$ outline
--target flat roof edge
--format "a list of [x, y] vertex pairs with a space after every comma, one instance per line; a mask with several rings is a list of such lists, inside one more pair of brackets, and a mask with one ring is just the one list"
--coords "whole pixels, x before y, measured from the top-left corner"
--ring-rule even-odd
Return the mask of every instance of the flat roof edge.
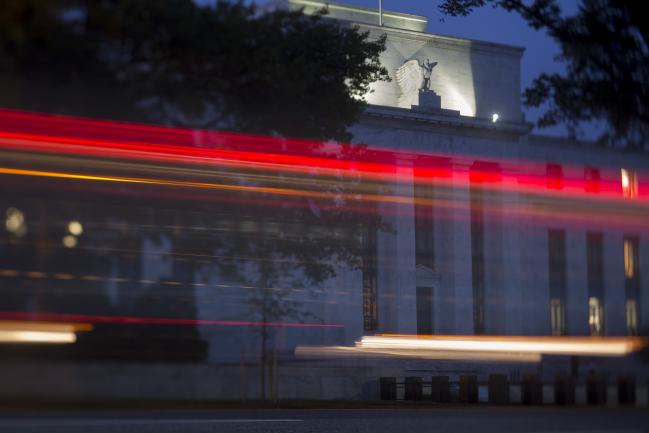
[[[321, 0], [284, 0], [285, 4], [296, 7], [326, 8], [343, 12], [347, 11], [353, 13], [367, 14], [375, 19], [356, 19], [352, 16], [330, 16], [331, 19], [347, 22], [375, 30], [396, 33], [400, 32], [438, 41], [452, 45], [468, 48], [474, 48], [504, 52], [519, 56], [525, 51], [524, 47], [492, 42], [431, 33], [424, 30], [428, 22], [427, 17], [388, 10], [383, 10], [383, 15], [387, 20], [382, 27], [378, 23], [378, 9]], [[390, 18], [412, 22], [414, 26], [420, 27], [421, 30], [390, 25]]]
[[[368, 7], [352, 5], [344, 3], [318, 0], [288, 0], [288, 3], [294, 5], [301, 5], [317, 7], [321, 6], [326, 8], [344, 10], [365, 13], [373, 15], [378, 15], [378, 9]], [[387, 17], [389, 16], [426, 23], [428, 22], [428, 18], [424, 16], [399, 12], [390, 10], [383, 9], [383, 15]]]

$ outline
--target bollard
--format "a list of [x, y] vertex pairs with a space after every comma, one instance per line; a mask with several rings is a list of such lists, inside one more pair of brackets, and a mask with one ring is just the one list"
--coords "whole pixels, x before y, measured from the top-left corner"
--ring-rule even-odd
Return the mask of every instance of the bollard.
[[431, 399], [433, 402], [446, 403], [450, 402], [450, 391], [449, 376], [433, 376], [431, 379]]
[[397, 396], [396, 387], [396, 377], [380, 377], [380, 400], [396, 400]]
[[574, 381], [571, 377], [565, 376], [557, 376], [554, 387], [555, 401], [556, 405], [571, 405], [575, 404], [575, 385]]
[[477, 379], [476, 375], [460, 375], [460, 381], [459, 398], [460, 402], [465, 403], [478, 403], [478, 386]]
[[510, 384], [509, 389], [509, 400], [511, 404], [521, 404], [522, 402], [522, 388], [520, 384]]
[[542, 384], [537, 375], [524, 375], [522, 383], [522, 400], [523, 404], [528, 405], [533, 405], [542, 404], [543, 400]]
[[628, 376], [623, 376], [618, 378], [618, 401], [620, 405], [631, 405], [635, 404], [636, 400], [636, 389], [635, 378]]
[[509, 385], [508, 380], [506, 375], [498, 374], [490, 374], [488, 381], [488, 399], [489, 403], [494, 404], [509, 404]]
[[422, 399], [422, 377], [405, 377], [405, 385], [404, 400], [418, 401]]
[[606, 382], [600, 377], [591, 372], [587, 378], [586, 383], [586, 391], [587, 403], [593, 405], [606, 404]]
[[547, 405], [555, 404], [555, 397], [554, 384], [542, 384], [542, 404], [549, 404]]

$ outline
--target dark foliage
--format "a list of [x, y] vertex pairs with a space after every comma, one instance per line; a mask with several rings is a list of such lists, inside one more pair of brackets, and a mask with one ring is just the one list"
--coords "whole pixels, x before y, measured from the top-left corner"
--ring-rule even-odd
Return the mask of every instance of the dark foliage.
[[[348, 127], [354, 123], [365, 103], [359, 99], [368, 91], [370, 82], [387, 78], [387, 72], [379, 63], [385, 40], [371, 41], [368, 35], [325, 18], [282, 10], [263, 13], [240, 2], [218, 2], [214, 8], [200, 7], [190, 0], [25, 0], [21, 2], [0, 1], [0, 79], [0, 105], [56, 113], [138, 121], [155, 121], [170, 125], [209, 128], [321, 139], [349, 140]], [[216, 205], [195, 201], [177, 204], [146, 202], [144, 189], [131, 191], [138, 204], [120, 199], [120, 212], [103, 211], [128, 227], [160, 225], [174, 230], [151, 234], [137, 231], [101, 241], [110, 249], [134, 251], [132, 260], [119, 262], [119, 272], [133, 274], [129, 280], [139, 280], [142, 242], [169, 241], [173, 261], [172, 281], [183, 283], [172, 293], [162, 280], [140, 289], [133, 297], [112, 307], [105, 292], [96, 295], [96, 314], [127, 314], [195, 318], [197, 309], [191, 285], [198, 273], [250, 287], [248, 319], [261, 322], [305, 320], [304, 308], [290, 296], [294, 289], [312, 288], [334, 276], [339, 266], [359, 267], [359, 234], [365, 229], [386, 229], [362, 195], [382, 192], [382, 186], [361, 185], [361, 180], [314, 174], [297, 177], [289, 172], [260, 176], [258, 171], [229, 173], [223, 169], [224, 181], [305, 190], [313, 194], [293, 197], [228, 194]], [[196, 327], [177, 329], [150, 327], [101, 328], [80, 340], [80, 355], [103, 359], [127, 357], [153, 359], [174, 356], [179, 359], [201, 360], [207, 349]], [[366, 151], [363, 147], [342, 145], [334, 151], [317, 141], [302, 142], [304, 153], [316, 156], [334, 152], [336, 157], [359, 158]], [[262, 325], [260, 354], [264, 366], [273, 330]], [[222, 227], [229, 227], [218, 236], [194, 231], [193, 227]], [[177, 258], [211, 257], [209, 264]], [[94, 206], [73, 195], [70, 202]], [[40, 252], [48, 263], [51, 252]], [[110, 269], [101, 269], [96, 274], [109, 274]], [[171, 298], [183, 288], [183, 297]], [[141, 215], [135, 212], [141, 207], [148, 209]], [[52, 306], [64, 311], [69, 305]], [[166, 212], [172, 215], [161, 223]]]
[[560, 59], [566, 63], [566, 72], [562, 74], [541, 74], [524, 93], [524, 102], [527, 106], [536, 107], [547, 104], [548, 108], [538, 122], [541, 127], [565, 122], [572, 130], [582, 122], [598, 119], [605, 120], [611, 128], [601, 141], [613, 144], [622, 144], [630, 148], [645, 149], [649, 133], [649, 22], [642, 2], [618, 0], [581, 0], [578, 11], [574, 16], [563, 17], [559, 2], [555, 0], [535, 0], [531, 2], [520, 0], [444, 0], [438, 8], [447, 15], [462, 16], [469, 14], [475, 8], [491, 4], [519, 14], [536, 30], [545, 30], [559, 44], [561, 51]]
[[42, 83], [47, 91], [26, 98], [27, 89], [12, 100], [6, 95], [2, 104], [69, 114], [99, 116], [132, 120], [153, 120], [169, 125], [224, 129], [320, 139], [350, 140], [347, 129], [356, 119], [365, 104], [359, 97], [368, 91], [370, 82], [387, 78], [387, 72], [380, 64], [378, 55], [384, 50], [384, 40], [371, 41], [366, 34], [318, 15], [307, 16], [298, 11], [277, 10], [264, 13], [241, 2], [220, 1], [213, 7], [200, 7], [190, 0], [145, 1], [141, 0], [26, 0], [0, 2], [0, 74], [17, 77], [20, 83]]

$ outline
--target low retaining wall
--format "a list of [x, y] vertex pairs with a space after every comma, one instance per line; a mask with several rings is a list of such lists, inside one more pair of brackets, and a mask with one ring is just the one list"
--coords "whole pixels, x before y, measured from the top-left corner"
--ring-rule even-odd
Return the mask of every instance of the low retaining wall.
[[[278, 364], [276, 380], [269, 367], [266, 379], [266, 397], [275, 396], [281, 400], [398, 400], [429, 401], [438, 403], [547, 404], [649, 405], [649, 380], [627, 375], [618, 377], [608, 376], [607, 380], [599, 376], [578, 382], [562, 375], [551, 381], [528, 373], [513, 381], [505, 374], [477, 374], [469, 372], [454, 375], [435, 373], [419, 373], [390, 365], [359, 365], [352, 362], [333, 365], [320, 362], [290, 362]], [[133, 363], [74, 363], [0, 362], [0, 401], [35, 400], [166, 400], [207, 401], [222, 400], [237, 401], [258, 399], [260, 394], [260, 370], [258, 364]]]
[[617, 406], [622, 405], [649, 407], [649, 383], [636, 381], [633, 377], [621, 376], [611, 381], [601, 377], [590, 377], [579, 383], [568, 377], [557, 377], [553, 382], [544, 382], [534, 375], [526, 375], [518, 382], [510, 382], [505, 375], [493, 374], [485, 381], [479, 381], [477, 375], [460, 375], [456, 381], [450, 380], [449, 376], [433, 376], [427, 379], [420, 377], [380, 377], [379, 382], [379, 395], [382, 400], [402, 400], [421, 401], [426, 400], [437, 403], [448, 403], [453, 402], [469, 404], [486, 403], [492, 404], [559, 405], [568, 405], [581, 404]]
[[[197, 401], [258, 399], [260, 392], [260, 371], [258, 365], [187, 364], [172, 364], [76, 363], [1, 363], [0, 368], [0, 399], [5, 401], [37, 399], [42, 400], [68, 399], [109, 400], [192, 400]], [[401, 375], [402, 369], [369, 367], [341, 366], [334, 367], [306, 363], [279, 366], [277, 370], [276, 392], [279, 399], [372, 400], [379, 400], [378, 376]], [[270, 372], [266, 378], [267, 397], [272, 395], [274, 381]]]

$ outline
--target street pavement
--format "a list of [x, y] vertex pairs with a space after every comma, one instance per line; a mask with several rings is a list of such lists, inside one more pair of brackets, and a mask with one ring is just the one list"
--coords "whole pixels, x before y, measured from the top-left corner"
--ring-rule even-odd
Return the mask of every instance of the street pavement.
[[86, 412], [23, 412], [5, 413], [0, 416], [0, 433], [9, 432], [16, 433], [37, 432], [132, 433], [179, 433], [228, 432], [239, 433], [317, 433], [321, 432], [334, 433], [407, 433], [430, 432], [459, 433], [491, 432], [534, 433], [554, 432], [558, 433], [607, 432], [634, 433], [649, 432], [649, 409], [622, 408], [494, 407], [447, 407], [447, 408], [323, 410], [212, 410], [190, 411], [115, 411], [111, 410]]

